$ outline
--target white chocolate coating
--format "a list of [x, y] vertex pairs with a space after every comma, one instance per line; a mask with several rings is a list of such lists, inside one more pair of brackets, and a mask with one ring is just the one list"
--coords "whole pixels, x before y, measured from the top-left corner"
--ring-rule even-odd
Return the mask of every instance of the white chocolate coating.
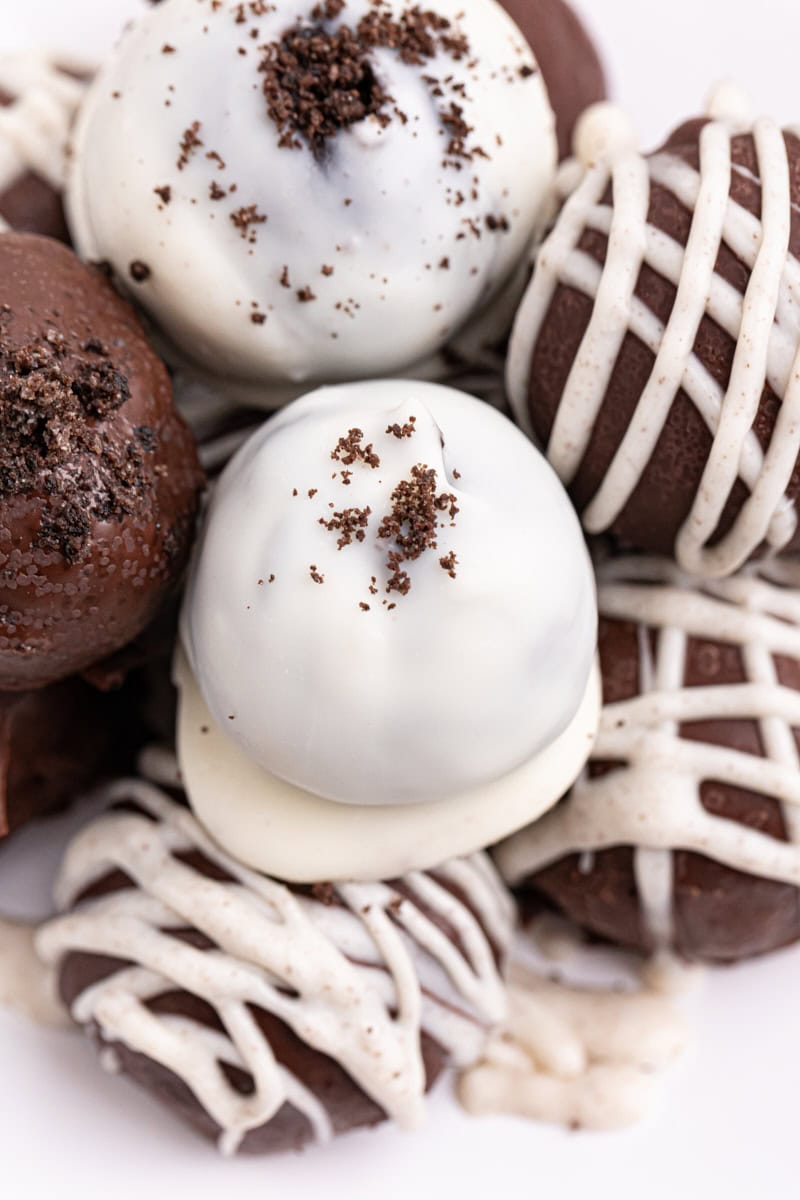
[[86, 89], [85, 84], [43, 54], [30, 53], [0, 56], [0, 91], [12, 99], [12, 104], [0, 107], [0, 194], [31, 172], [36, 175], [60, 193], [64, 190], [66, 171], [66, 149], [71, 126]]
[[[248, 388], [248, 400], [275, 404], [274, 386], [397, 373], [440, 349], [503, 285], [526, 250], [555, 175], [554, 117], [530, 50], [515, 25], [493, 0], [434, 0], [432, 7], [468, 37], [471, 51], [457, 60], [443, 51], [415, 66], [380, 48], [372, 56], [375, 72], [407, 121], [394, 116], [385, 127], [370, 116], [330, 138], [322, 165], [305, 142], [297, 150], [279, 146], [279, 130], [268, 114], [259, 67], [265, 44], [273, 43], [314, 7], [309, 0], [289, 0], [237, 24], [235, 0], [173, 0], [146, 13], [129, 29], [90, 93], [78, 130], [68, 209], [75, 241], [84, 257], [107, 259], [184, 358], [221, 378]], [[440, 119], [453, 91], [469, 127], [468, 147], [483, 151], [455, 167], [443, 165], [450, 135]], [[265, 220], [241, 234], [229, 218], [238, 209], [253, 205]], [[370, 0], [349, 0], [337, 24], [355, 25], [371, 9]], [[178, 170], [183, 136], [196, 122], [201, 143]], [[131, 284], [130, 263], [146, 262], [153, 274], [139, 286]], [[445, 98], [434, 97], [425, 75], [447, 79]], [[398, 17], [410, 6], [403, 0], [389, 0], [385, 10]], [[211, 200], [211, 187], [236, 191]], [[153, 190], [172, 188], [167, 204]]]
[[[274, 1057], [249, 1008], [252, 1004], [280, 1018], [307, 1044], [335, 1059], [361, 1088], [401, 1126], [412, 1129], [423, 1119], [425, 1082], [419, 1035], [426, 1030], [443, 1048], [454, 1065], [465, 1066], [477, 1059], [489, 1030], [505, 1015], [505, 991], [492, 946], [504, 955], [510, 943], [514, 912], [511, 900], [484, 854], [442, 865], [433, 876], [413, 872], [398, 883], [340, 884], [325, 900], [296, 893], [232, 860], [207, 837], [189, 811], [149, 782], [135, 780], [118, 782], [109, 792], [109, 801], [133, 801], [143, 814], [111, 810], [80, 833], [67, 850], [57, 886], [57, 904], [64, 914], [44, 926], [37, 939], [42, 959], [56, 967], [70, 951], [122, 957], [133, 964], [83, 992], [74, 1002], [73, 1017], [82, 1024], [96, 1022], [103, 1042], [123, 1044], [168, 1068], [184, 1082], [220, 1127], [222, 1152], [234, 1153], [246, 1132], [264, 1125], [288, 1102], [307, 1118], [320, 1142], [332, 1136], [331, 1116], [320, 1098]], [[188, 1019], [154, 1014], [146, 1000], [176, 989], [187, 991], [213, 1006], [225, 1030], [219, 1033]], [[124, 871], [136, 886], [74, 905], [81, 893], [116, 868]], [[236, 1091], [218, 1068], [220, 1060], [242, 1068], [254, 1078], [252, 1096]], [[232, 879], [219, 883], [175, 856], [197, 851]], [[216, 948], [206, 952], [163, 931], [187, 927], [205, 934]], [[456, 933], [451, 940], [436, 922], [443, 922]]]
[[409, 871], [431, 869], [447, 858], [469, 854], [490, 845], [536, 819], [562, 797], [582, 767], [591, 750], [597, 728], [600, 706], [599, 671], [592, 671], [579, 711], [567, 729], [545, 750], [507, 776], [475, 791], [443, 801], [412, 805], [342, 806], [282, 782], [249, 759], [214, 721], [184, 659], [178, 658], [176, 680], [180, 691], [178, 745], [181, 770], [193, 809], [206, 830], [236, 859], [266, 873], [292, 882], [307, 883], [319, 880], [362, 880], [397, 877]]
[[461, 1076], [458, 1092], [462, 1105], [472, 1114], [507, 1113], [575, 1128], [602, 1130], [621, 1128], [637, 1123], [650, 1111], [664, 1069], [680, 1056], [687, 1042], [685, 1022], [673, 1000], [645, 982], [639, 990], [623, 991], [599, 988], [579, 988], [556, 982], [519, 967], [513, 967], [509, 987], [509, 1019], [490, 1039], [480, 1062]]
[[[324, 388], [287, 408], [251, 439], [228, 467], [216, 487], [199, 543], [183, 609], [182, 638], [212, 718], [250, 759], [281, 780], [328, 800], [372, 806], [437, 802], [489, 785], [528, 763], [566, 730], [582, 705], [594, 657], [596, 618], [593, 575], [578, 523], [551, 469], [519, 431], [489, 406], [455, 391], [425, 384], [397, 381]], [[395, 492], [421, 464], [435, 472], [435, 493], [447, 499], [430, 513], [436, 544], [404, 564], [409, 591], [391, 590], [392, 572], [386, 557], [402, 545], [393, 534], [381, 536], [382, 523], [393, 510]], [[332, 459], [337, 443], [355, 427], [380, 461], [378, 465]], [[363, 514], [364, 524], [348, 545], [322, 523], [345, 510]], [[413, 431], [402, 438], [387, 430], [396, 425]]]
[[[682, 389], [701, 415], [713, 441], [701, 483], [675, 545], [675, 557], [682, 569], [708, 577], [729, 576], [763, 544], [778, 553], [796, 533], [797, 513], [785, 494], [800, 452], [800, 263], [789, 254], [791, 198], [788, 155], [783, 133], [773, 121], [742, 119], [742, 106], [728, 88], [711, 100], [715, 119], [701, 130], [699, 173], [668, 149], [646, 159], [616, 136], [617, 117], [609, 115], [610, 157], [591, 166], [563, 209], [554, 230], [539, 252], [534, 277], [516, 320], [508, 363], [508, 387], [516, 416], [530, 432], [528, 385], [533, 352], [557, 288], [565, 284], [592, 299], [594, 310], [562, 396], [546, 453], [565, 485], [573, 480], [587, 449], [625, 336], [630, 332], [654, 354], [653, 369], [628, 428], [597, 491], [581, 516], [588, 532], [599, 533], [609, 528], [629, 501], [658, 442], [678, 390]], [[760, 220], [730, 198], [732, 172], [748, 173], [731, 162], [731, 137], [746, 130], [754, 136], [763, 201]], [[720, 387], [693, 351], [699, 326], [706, 314], [737, 343], [728, 389]], [[686, 247], [647, 222], [651, 182], [671, 192], [694, 216]], [[643, 264], [674, 285], [678, 293], [666, 326], [634, 293]], [[781, 407], [769, 445], [763, 450], [752, 427], [766, 384], [779, 396]], [[751, 273], [744, 296], [714, 271], [720, 244], [725, 243]], [[711, 544], [727, 501], [739, 479], [750, 493], [728, 534]], [[604, 267], [576, 246], [587, 228], [609, 236]], [[598, 146], [603, 111], [593, 117], [592, 140]], [[613, 207], [603, 200], [609, 186], [613, 187]]]
[[[593, 851], [620, 845], [635, 846], [635, 874], [645, 922], [656, 946], [672, 943], [673, 849], [693, 850], [740, 871], [800, 887], [800, 758], [792, 730], [800, 729], [800, 693], [779, 683], [775, 656], [800, 660], [800, 592], [770, 579], [771, 568], [761, 567], [720, 582], [691, 580], [664, 560], [624, 558], [607, 561], [599, 571], [599, 609], [606, 618], [637, 623], [640, 628], [640, 694], [632, 699], [604, 706], [593, 758], [623, 764], [616, 770], [591, 780], [585, 772], [566, 799], [542, 820], [503, 843], [495, 855], [505, 878], [513, 885], [571, 853], [585, 854], [585, 869], [591, 872]], [[701, 801], [701, 785], [707, 780], [727, 784], [775, 799], [782, 807], [789, 838], [785, 842], [706, 810]], [[686, 644], [690, 637], [736, 645], [747, 677], [745, 683], [684, 687]], [[679, 737], [681, 723], [727, 719], [757, 722], [765, 757]], [[651, 652], [648, 630], [657, 630], [656, 650]]]

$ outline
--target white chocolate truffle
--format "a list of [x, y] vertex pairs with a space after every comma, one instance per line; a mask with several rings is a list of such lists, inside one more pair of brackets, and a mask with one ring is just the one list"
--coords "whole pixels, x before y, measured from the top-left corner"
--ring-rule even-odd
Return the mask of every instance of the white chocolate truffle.
[[[83, 257], [106, 260], [160, 326], [174, 354], [271, 406], [283, 385], [395, 374], [436, 353], [503, 286], [528, 247], [554, 181], [556, 150], [553, 115], [532, 52], [507, 14], [492, 0], [430, 0], [433, 13], [414, 14], [409, 0], [331, 0], [314, 10], [312, 0], [285, 0], [279, 5], [173, 0], [146, 13], [129, 31], [92, 89], [78, 128], [68, 207], [73, 236]], [[304, 97], [287, 84], [292, 53], [315, 82]], [[352, 86], [331, 83], [331, 63]]]
[[595, 648], [596, 612], [592, 572], [576, 518], [550, 467], [520, 432], [489, 406], [455, 391], [428, 384], [392, 380], [321, 389], [290, 406], [255, 435], [230, 463], [216, 488], [198, 549], [183, 611], [182, 635], [197, 683], [214, 721], [250, 760], [280, 779], [324, 799], [371, 806], [438, 802], [501, 779], [552, 744], [576, 716], [586, 693]]

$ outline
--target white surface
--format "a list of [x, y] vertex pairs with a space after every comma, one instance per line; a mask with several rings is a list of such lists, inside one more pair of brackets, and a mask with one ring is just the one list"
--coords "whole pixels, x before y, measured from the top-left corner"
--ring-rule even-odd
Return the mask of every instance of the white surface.
[[[792, 951], [763, 962], [712, 974], [696, 1012], [696, 1052], [671, 1078], [659, 1113], [639, 1129], [620, 1134], [571, 1134], [507, 1119], [472, 1121], [461, 1114], [443, 1091], [433, 1103], [428, 1128], [412, 1136], [385, 1131], [354, 1135], [315, 1155], [226, 1163], [123, 1083], [103, 1075], [82, 1039], [29, 1028], [13, 1017], [0, 1015], [0, 1155], [3, 1196], [129, 1200], [135, 1196], [197, 1200], [282, 1196], [295, 1200], [393, 1200], [406, 1195], [510, 1198], [557, 1195], [562, 1200], [611, 1195], [615, 1200], [722, 1197], [726, 1200], [795, 1200], [798, 1195], [796, 1089], [800, 1068], [800, 1034], [797, 999], [800, 990], [800, 952]], [[634, 4], [629, 0], [583, 0], [611, 61], [619, 98], [631, 105], [648, 141], [653, 142], [685, 113], [696, 111], [715, 78], [736, 75], [751, 89], [759, 106], [786, 120], [800, 119], [796, 66], [800, 16], [796, 0], [764, 0], [758, 6], [738, 0], [676, 0], [664, 5]], [[1, 0], [0, 50], [49, 41], [81, 52], [108, 44], [120, 16], [137, 8], [137, 0]], [[54, 865], [57, 826], [51, 825], [0, 851], [0, 906], [46, 910], [47, 881]]]

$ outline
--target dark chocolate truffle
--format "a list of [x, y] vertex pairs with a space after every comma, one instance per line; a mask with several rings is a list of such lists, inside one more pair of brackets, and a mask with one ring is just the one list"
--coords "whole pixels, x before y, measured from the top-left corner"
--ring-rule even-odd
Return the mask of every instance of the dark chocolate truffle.
[[587, 772], [557, 808], [497, 850], [504, 876], [525, 893], [547, 901], [594, 934], [642, 951], [672, 948], [691, 958], [729, 961], [774, 950], [800, 937], [800, 591], [784, 583], [788, 570], [775, 564], [713, 584], [686, 578], [665, 560], [621, 557], [602, 565], [599, 576], [600, 648], [605, 703], [598, 740]]
[[67, 139], [88, 78], [79, 70], [74, 70], [50, 60], [45, 54], [0, 56], [0, 219], [18, 231], [42, 234], [70, 242], [62, 202], [65, 179]]
[[167, 372], [150, 347], [136, 317], [100, 273], [80, 263], [71, 252], [54, 241], [30, 235], [6, 234], [0, 238], [0, 627], [0, 689], [29, 689], [78, 673], [122, 647], [148, 624], [179, 577], [188, 555], [202, 478], [191, 434], [175, 411]]
[[137, 720], [132, 711], [128, 694], [103, 695], [83, 681], [74, 677], [66, 681], [31, 691], [0, 694], [0, 841], [30, 820], [57, 811], [94, 784], [103, 773], [122, 769], [131, 756], [137, 737]]
[[762, 552], [798, 552], [800, 541], [795, 502], [800, 490], [800, 388], [797, 381], [800, 322], [795, 297], [800, 281], [800, 138], [772, 123], [720, 119], [684, 124], [660, 151], [648, 157], [625, 151], [589, 168], [539, 253], [534, 276], [517, 318], [509, 359], [509, 384], [516, 416], [548, 449], [548, 457], [568, 487], [589, 533], [610, 533], [628, 547], [675, 557], [682, 569], [708, 577], [723, 577]]
[[607, 89], [603, 65], [592, 39], [574, 10], [563, 0], [500, 0], [502, 5], [517, 23], [532, 48], [545, 82], [555, 115], [560, 158], [570, 155], [574, 128], [582, 112], [592, 104], [606, 99]]
[[211, 841], [184, 805], [173, 758], [148, 752], [144, 766], [162, 785], [132, 779], [115, 785], [109, 799], [117, 805], [80, 833], [67, 852], [56, 894], [63, 913], [39, 933], [38, 951], [59, 970], [61, 993], [74, 1018], [96, 1039], [108, 1060], [227, 1153], [292, 1149], [389, 1118], [410, 1129], [424, 1117], [426, 1091], [447, 1064], [464, 1066], [477, 1060], [491, 1028], [504, 1016], [505, 990], [500, 971], [511, 937], [513, 904], [484, 854], [388, 882], [287, 887], [236, 863]]

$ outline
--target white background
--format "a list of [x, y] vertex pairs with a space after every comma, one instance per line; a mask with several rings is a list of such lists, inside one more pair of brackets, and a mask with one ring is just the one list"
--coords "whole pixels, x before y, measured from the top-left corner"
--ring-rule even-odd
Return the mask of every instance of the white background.
[[[14, 1198], [142, 1200], [279, 1197], [283, 1200], [380, 1200], [404, 1197], [519, 1198], [554, 1195], [560, 1200], [612, 1196], [617, 1200], [718, 1200], [796, 1200], [800, 1194], [798, 1097], [800, 1068], [800, 951], [790, 951], [768, 961], [712, 973], [693, 1011], [694, 1049], [669, 1080], [659, 1111], [636, 1130], [616, 1134], [574, 1134], [503, 1118], [475, 1121], [461, 1115], [444, 1088], [435, 1098], [427, 1128], [411, 1137], [389, 1130], [353, 1135], [322, 1151], [268, 1160], [223, 1161], [126, 1084], [105, 1076], [81, 1038], [34, 1029], [11, 1016], [0, 1014], [0, 1196]], [[580, 0], [609, 62], [615, 96], [631, 110], [646, 145], [655, 143], [682, 118], [698, 111], [715, 80], [734, 77], [751, 91], [758, 107], [789, 123], [800, 120], [800, 5], [797, 0]], [[0, 0], [0, 50], [47, 45], [93, 56], [110, 45], [123, 18], [140, 8], [139, 0]], [[45, 913], [49, 883], [66, 821], [28, 832], [0, 853], [0, 909]]]

